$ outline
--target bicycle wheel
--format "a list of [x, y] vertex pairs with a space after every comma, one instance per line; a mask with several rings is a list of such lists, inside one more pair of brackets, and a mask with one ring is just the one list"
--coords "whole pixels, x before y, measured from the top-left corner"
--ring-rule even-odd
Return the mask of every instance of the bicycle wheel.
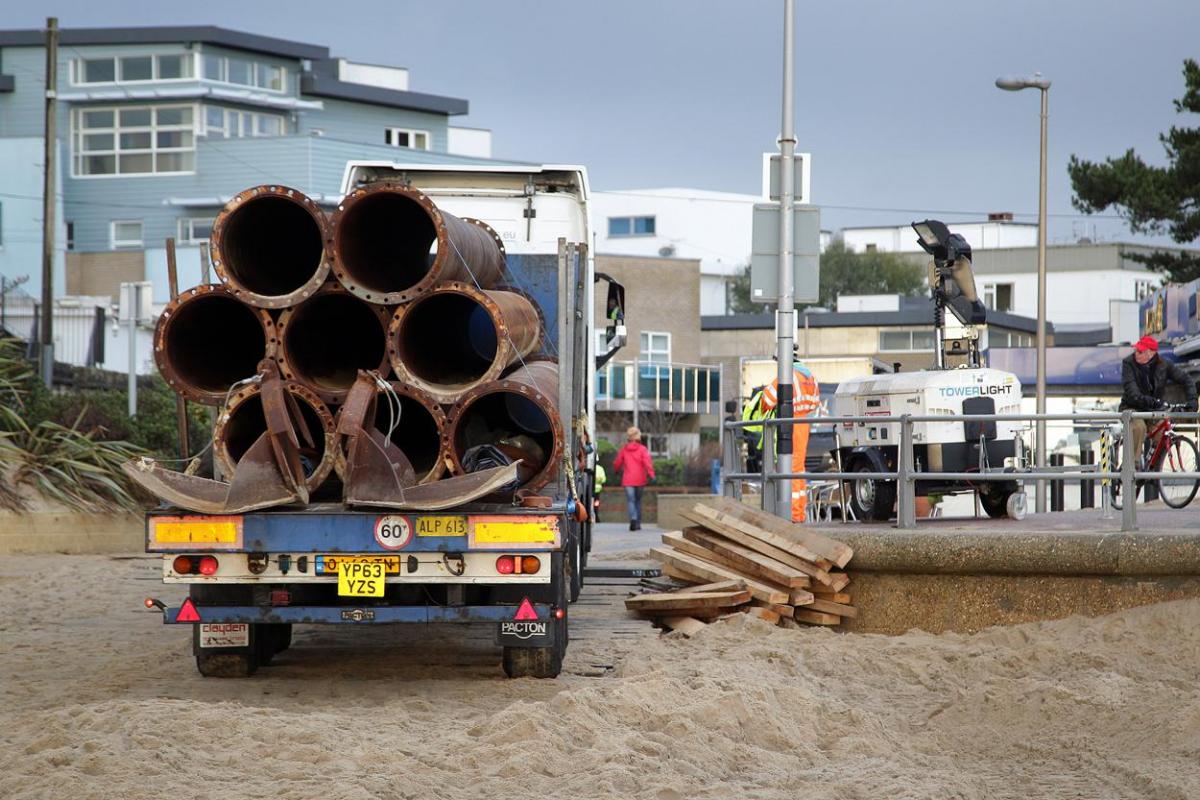
[[1161, 461], [1160, 467], [1163, 477], [1158, 480], [1160, 494], [1165, 504], [1176, 509], [1184, 508], [1192, 501], [1200, 487], [1200, 482], [1190, 478], [1173, 478], [1168, 476], [1172, 473], [1197, 472], [1198, 454], [1197, 446], [1191, 439], [1181, 436], [1172, 436], [1167, 445], [1166, 451]]
[[[1123, 436], [1116, 436], [1112, 438], [1109, 450], [1109, 472], [1119, 472], [1121, 467], [1123, 450]], [[1122, 510], [1122, 484], [1119, 478], [1109, 479], [1107, 489], [1112, 507], [1117, 510]], [[1135, 500], [1136, 498], [1136, 483], [1135, 485]]]

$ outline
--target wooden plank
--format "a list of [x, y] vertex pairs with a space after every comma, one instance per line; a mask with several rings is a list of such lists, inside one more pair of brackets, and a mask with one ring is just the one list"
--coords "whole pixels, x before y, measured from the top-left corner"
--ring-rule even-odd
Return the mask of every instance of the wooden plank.
[[756, 600], [751, 600], [751, 606], [765, 608], [772, 611], [781, 617], [791, 618], [795, 610], [793, 606], [786, 604], [776, 604], [766, 603]]
[[818, 625], [824, 625], [831, 626], [841, 624], [841, 617], [837, 615], [803, 609], [796, 609], [793, 618], [795, 621]]
[[747, 614], [758, 618], [773, 624], [778, 624], [781, 615], [771, 609], [763, 606], [748, 606], [742, 610]]
[[[704, 584], [705, 579], [673, 565], [663, 563], [663, 573], [675, 580], [682, 581], [692, 584]], [[690, 590], [693, 587], [686, 587]]]
[[792, 589], [790, 591], [788, 603], [795, 606], [808, 606], [814, 602], [815, 596], [809, 591], [801, 589]]
[[692, 592], [712, 592], [735, 591], [742, 590], [746, 588], [744, 580], [739, 579], [705, 584], [696, 586], [688, 587], [687, 591]]
[[729, 498], [720, 497], [706, 502], [707, 506], [719, 512], [729, 515], [756, 526], [765, 531], [789, 540], [816, 554], [819, 559], [826, 559], [841, 567], [845, 566], [853, 556], [853, 549], [844, 543], [805, 528]]
[[[681, 515], [708, 530], [746, 548], [784, 564], [812, 577], [814, 581], [832, 587], [838, 582], [830, 573], [793, 552], [761, 539], [749, 533], [743, 523], [727, 518], [723, 520], [687, 510], [681, 510]], [[777, 540], [777, 544], [791, 546], [785, 541]]]
[[853, 601], [850, 594], [841, 592], [827, 592], [814, 588], [811, 590], [816, 599], [838, 603], [849, 604]]
[[744, 589], [739, 591], [717, 592], [680, 592], [638, 595], [625, 600], [626, 609], [647, 612], [685, 608], [691, 609], [702, 608], [729, 608], [749, 602], [751, 598], [749, 591]]
[[707, 627], [706, 623], [700, 621], [692, 617], [684, 616], [671, 616], [662, 618], [661, 622], [673, 631], [678, 632], [689, 638]]
[[857, 609], [853, 606], [838, 602], [835, 602], [817, 598], [805, 607], [810, 610], [834, 614], [847, 618], [857, 618]]
[[748, 548], [725, 539], [718, 534], [713, 534], [702, 528], [689, 527], [678, 535], [706, 548], [752, 573], [756, 573], [764, 579], [792, 588], [805, 588], [811, 585], [809, 574]]
[[771, 603], [787, 603], [789, 596], [788, 592], [772, 586], [748, 579], [727, 568], [672, 549], [655, 547], [650, 549], [650, 553], [653, 558], [691, 573], [707, 581], [735, 580], [742, 579], [753, 597]]
[[807, 575], [772, 559], [732, 543], [726, 544], [701, 529], [690, 528], [682, 533], [676, 532], [662, 534], [663, 542], [676, 548], [730, 567], [752, 578], [790, 588], [803, 588], [812, 584]]

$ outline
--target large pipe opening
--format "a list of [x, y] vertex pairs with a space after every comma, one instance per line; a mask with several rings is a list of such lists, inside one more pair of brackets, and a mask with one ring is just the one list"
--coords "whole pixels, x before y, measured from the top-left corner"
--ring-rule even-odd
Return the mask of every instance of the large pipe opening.
[[319, 392], [336, 393], [348, 391], [353, 384], [359, 369], [378, 370], [386, 363], [386, 331], [382, 320], [371, 306], [352, 295], [340, 291], [318, 294], [291, 310], [281, 321], [282, 358], [292, 373], [288, 378], [304, 382]]
[[178, 306], [169, 319], [164, 334], [164, 350], [169, 369], [185, 387], [203, 393], [223, 395], [234, 382], [256, 375], [258, 363], [266, 356], [267, 342], [262, 320], [256, 311], [225, 292], [212, 292], [194, 296]]
[[486, 306], [468, 295], [447, 292], [434, 294], [414, 302], [404, 313], [394, 339], [397, 358], [412, 375], [429, 384], [450, 389], [467, 387], [484, 378], [496, 359], [499, 343], [496, 326]]
[[[267, 429], [260, 392], [255, 392], [231, 409], [222, 431], [222, 436], [220, 445], [228, 459], [225, 468], [234, 467], [246, 452]], [[291, 393], [312, 436], [314, 446], [310, 447], [297, 430], [297, 437], [300, 442], [300, 454], [302, 467], [310, 490], [315, 490], [332, 468], [332, 464], [326, 464], [326, 438], [327, 428], [316, 408], [301, 394]]]
[[404, 454], [411, 463], [418, 483], [428, 477], [440, 464], [442, 430], [432, 412], [416, 399], [404, 394], [397, 394], [400, 402], [399, 416], [395, 417], [389, 403], [388, 394], [380, 393], [377, 401], [374, 425], [377, 430], [386, 435], [390, 425], [395, 424], [390, 439]]
[[425, 277], [436, 259], [437, 251], [437, 230], [428, 210], [416, 200], [404, 194], [392, 192], [376, 192], [357, 199], [347, 205], [339, 218], [335, 232], [336, 247], [346, 280], [363, 290], [381, 294], [405, 291], [413, 287]]
[[219, 247], [224, 269], [231, 283], [246, 291], [265, 296], [286, 295], [301, 288], [312, 279], [322, 262], [324, 255], [323, 231], [320, 222], [300, 202], [281, 196], [267, 194], [252, 197], [230, 212], [221, 229]]
[[554, 454], [554, 427], [551, 416], [538, 402], [516, 391], [510, 390], [497, 390], [481, 396], [462, 410], [454, 430], [453, 450], [460, 465], [467, 450], [480, 445], [493, 445], [513, 460], [520, 459], [524, 462], [520, 472], [522, 484], [526, 483], [549, 467]]

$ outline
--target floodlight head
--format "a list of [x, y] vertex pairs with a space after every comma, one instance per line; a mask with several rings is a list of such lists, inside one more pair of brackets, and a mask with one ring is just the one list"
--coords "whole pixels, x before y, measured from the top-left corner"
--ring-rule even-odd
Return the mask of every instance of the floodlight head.
[[925, 251], [939, 260], [944, 260], [946, 256], [946, 245], [952, 235], [947, 226], [939, 220], [927, 219], [923, 221], [910, 223], [918, 236], [918, 242]]
[[1049, 89], [1051, 85], [1051, 81], [1045, 78], [1039, 73], [1034, 73], [1034, 75], [1029, 77], [1013, 76], [1004, 76], [996, 79], [995, 84], [998, 88], [1008, 91], [1017, 91], [1028, 88], [1036, 88], [1044, 91]]

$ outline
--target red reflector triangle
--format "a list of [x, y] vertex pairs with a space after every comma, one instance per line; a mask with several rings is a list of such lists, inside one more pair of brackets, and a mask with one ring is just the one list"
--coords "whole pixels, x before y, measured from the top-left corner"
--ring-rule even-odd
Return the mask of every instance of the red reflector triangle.
[[537, 620], [538, 616], [528, 598], [524, 598], [519, 607], [514, 618], [515, 621]]
[[190, 597], [185, 599], [180, 608], [176, 618], [176, 622], [200, 622], [200, 617]]

